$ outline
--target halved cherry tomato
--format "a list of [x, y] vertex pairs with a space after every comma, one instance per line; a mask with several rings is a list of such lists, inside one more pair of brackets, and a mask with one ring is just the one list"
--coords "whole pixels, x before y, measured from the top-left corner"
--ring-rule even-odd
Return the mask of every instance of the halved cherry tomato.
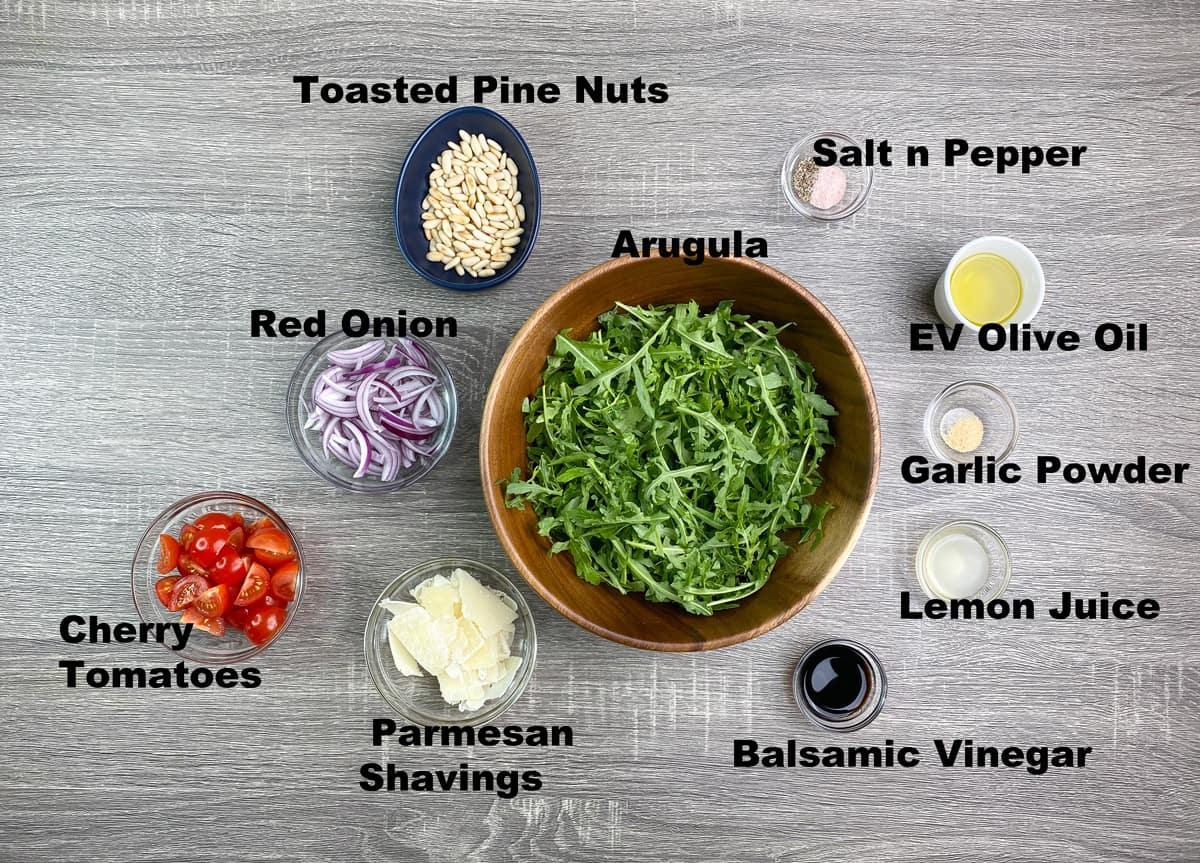
[[260, 564], [256, 563], [251, 566], [236, 598], [233, 603], [238, 606], [248, 607], [257, 603], [267, 595], [270, 585], [270, 575], [267, 569]]
[[225, 612], [224, 619], [227, 624], [239, 630], [244, 630], [246, 624], [251, 614], [251, 609], [247, 607], [232, 606]]
[[271, 578], [271, 594], [285, 602], [294, 601], [296, 593], [296, 581], [299, 571], [299, 564], [294, 560], [276, 569]]
[[231, 531], [238, 526], [232, 516], [216, 512], [211, 512], [203, 515], [195, 520], [195, 526], [199, 529], [203, 530], [209, 527], [215, 526], [219, 526]]
[[248, 639], [255, 644], [263, 644], [275, 636], [282, 626], [286, 617], [286, 611], [283, 607], [264, 605], [260, 604], [251, 609], [251, 614], [246, 623], [245, 632]]
[[186, 577], [191, 576], [208, 577], [208, 570], [192, 557], [190, 553], [186, 552], [180, 555], [177, 566], [180, 575]]
[[246, 548], [254, 551], [256, 559], [261, 563], [274, 567], [294, 559], [296, 555], [288, 537], [279, 529], [271, 527], [257, 530], [246, 539]]
[[190, 552], [194, 541], [199, 532], [195, 525], [189, 523], [185, 523], [180, 532], [179, 539], [179, 543], [184, 551]]
[[263, 528], [274, 528], [275, 526], [273, 522], [270, 518], [264, 516], [254, 522], [246, 528], [247, 535], [251, 534]]
[[207, 568], [214, 564], [221, 550], [227, 543], [231, 530], [218, 524], [204, 528], [199, 528], [190, 551], [191, 555], [203, 566]]
[[194, 608], [203, 616], [207, 618], [214, 618], [222, 616], [230, 606], [231, 596], [229, 587], [224, 584], [217, 584], [202, 593], [195, 599]]
[[174, 585], [168, 606], [169, 611], [178, 611], [193, 604], [198, 596], [209, 589], [211, 585], [204, 577], [197, 575], [188, 575], [178, 580]]
[[244, 548], [245, 538], [245, 533], [243, 528], [239, 526], [234, 528], [229, 535], [227, 540], [227, 544], [234, 549], [240, 552]]
[[222, 550], [214, 564], [210, 569], [209, 577], [211, 581], [229, 586], [232, 591], [237, 591], [242, 584], [248, 571], [248, 567], [241, 556], [233, 548], [226, 546]]
[[167, 534], [160, 534], [159, 541], [161, 554], [157, 569], [158, 573], [163, 574], [169, 573], [176, 567], [180, 551], [180, 544], [175, 538]]
[[180, 576], [168, 576], [158, 580], [155, 585], [155, 592], [160, 602], [165, 606], [169, 607], [170, 601], [175, 585], [179, 580]]
[[191, 607], [186, 609], [180, 619], [180, 623], [186, 624], [191, 623], [195, 628], [219, 637], [224, 635], [226, 631], [225, 621], [221, 617], [207, 618], [200, 614], [195, 608]]
[[[295, 600], [300, 565], [290, 537], [265, 516], [248, 525], [242, 513], [209, 512], [182, 526], [177, 539], [167, 534], [161, 535], [159, 569], [164, 576], [155, 585], [157, 597], [170, 611], [183, 611], [180, 622], [217, 636], [225, 635], [227, 625], [244, 631], [251, 642], [262, 645], [282, 629], [288, 603]], [[180, 575], [166, 575], [173, 567]]]

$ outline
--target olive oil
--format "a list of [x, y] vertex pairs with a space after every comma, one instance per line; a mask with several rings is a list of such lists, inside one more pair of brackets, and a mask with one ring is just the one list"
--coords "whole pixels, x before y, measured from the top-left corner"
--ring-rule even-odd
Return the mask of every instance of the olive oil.
[[989, 323], [1004, 323], [1014, 315], [1022, 299], [1022, 284], [1020, 276], [1015, 267], [1005, 257], [987, 252], [970, 255], [959, 262], [950, 275], [949, 288], [952, 301], [963, 317], [976, 326], [982, 326]]

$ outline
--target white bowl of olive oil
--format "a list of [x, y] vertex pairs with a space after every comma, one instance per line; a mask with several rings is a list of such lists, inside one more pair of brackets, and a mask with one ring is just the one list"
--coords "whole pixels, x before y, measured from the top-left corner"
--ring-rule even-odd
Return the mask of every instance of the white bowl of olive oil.
[[1022, 243], [1007, 237], [994, 235], [979, 238], [962, 246], [951, 259], [938, 281], [934, 293], [935, 307], [942, 320], [949, 325], [961, 324], [974, 332], [989, 323], [1030, 323], [1039, 311], [1045, 295], [1045, 280], [1043, 270], [1036, 256]]

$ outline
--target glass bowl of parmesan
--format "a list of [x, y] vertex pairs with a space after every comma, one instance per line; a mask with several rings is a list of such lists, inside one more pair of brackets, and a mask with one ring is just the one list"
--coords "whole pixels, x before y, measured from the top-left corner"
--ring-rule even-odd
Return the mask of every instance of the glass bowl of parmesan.
[[365, 661], [371, 677], [382, 698], [404, 719], [416, 725], [481, 725], [493, 722], [517, 701], [531, 678], [536, 658], [536, 633], [531, 611], [518, 588], [497, 570], [479, 562], [457, 558], [442, 558], [423, 562], [396, 578], [384, 589], [368, 615], [364, 637]]

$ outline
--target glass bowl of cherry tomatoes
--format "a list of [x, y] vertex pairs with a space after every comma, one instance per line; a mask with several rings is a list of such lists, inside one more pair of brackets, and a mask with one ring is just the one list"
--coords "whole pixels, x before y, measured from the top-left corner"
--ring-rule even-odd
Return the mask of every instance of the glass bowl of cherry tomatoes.
[[156, 517], [142, 537], [135, 552], [131, 575], [134, 604], [141, 618], [148, 623], [190, 623], [194, 626], [186, 647], [177, 652], [180, 658], [200, 663], [223, 664], [242, 662], [256, 655], [279, 638], [298, 612], [304, 584], [304, 569], [301, 548], [290, 528], [274, 510], [254, 498], [231, 491], [202, 492], [175, 502]]

